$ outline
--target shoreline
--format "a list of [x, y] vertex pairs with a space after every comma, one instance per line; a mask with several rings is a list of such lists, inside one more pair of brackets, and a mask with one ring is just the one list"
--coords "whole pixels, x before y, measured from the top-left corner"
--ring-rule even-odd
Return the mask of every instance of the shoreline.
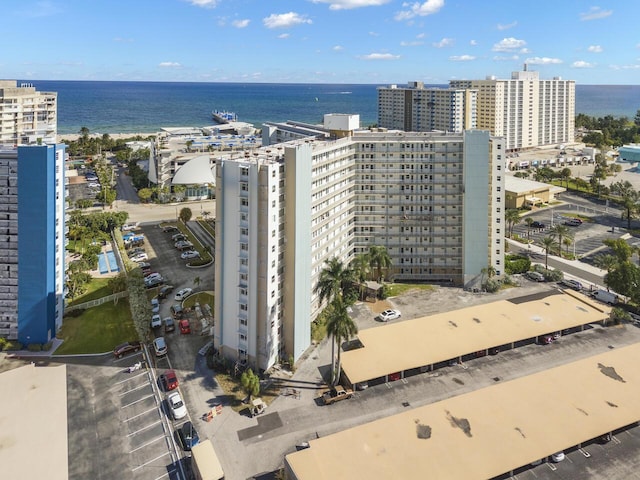
[[[158, 132], [154, 133], [108, 133], [109, 137], [114, 140], [132, 138], [139, 136], [145, 138], [151, 136], [156, 136]], [[57, 134], [56, 139], [57, 143], [61, 143], [73, 141], [77, 141], [81, 136], [78, 132], [74, 134]], [[100, 138], [104, 135], [100, 133], [90, 133], [88, 138]]]

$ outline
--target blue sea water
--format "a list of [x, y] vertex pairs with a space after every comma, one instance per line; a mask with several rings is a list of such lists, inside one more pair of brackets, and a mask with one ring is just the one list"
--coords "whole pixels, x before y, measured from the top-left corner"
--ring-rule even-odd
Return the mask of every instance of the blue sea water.
[[[361, 126], [377, 124], [377, 84], [296, 84], [148, 82], [64, 81], [31, 81], [38, 91], [58, 92], [58, 134], [77, 134], [82, 127], [86, 127], [93, 133], [154, 133], [163, 127], [206, 126], [214, 123], [211, 118], [211, 110], [227, 110], [235, 112], [240, 120], [259, 127], [266, 121], [280, 122], [290, 120], [312, 123], [321, 123], [325, 113], [340, 113], [359, 114]], [[602, 85], [576, 85], [576, 112], [594, 116], [612, 115], [633, 118], [640, 107], [640, 86]]]

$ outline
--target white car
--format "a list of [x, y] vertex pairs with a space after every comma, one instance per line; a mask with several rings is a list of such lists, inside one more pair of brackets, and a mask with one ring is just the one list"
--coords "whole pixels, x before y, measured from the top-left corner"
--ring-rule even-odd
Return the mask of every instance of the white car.
[[181, 254], [181, 258], [184, 259], [196, 258], [200, 256], [200, 254], [196, 251], [192, 250], [190, 251], [186, 251], [182, 253]]
[[187, 410], [185, 405], [178, 391], [168, 395], [167, 400], [168, 405], [171, 411], [171, 415], [175, 421], [185, 417], [187, 414]]
[[148, 260], [148, 255], [145, 253], [143, 252], [135, 254], [132, 258], [131, 256], [131, 260], [135, 262], [139, 262]]
[[138, 224], [137, 223], [133, 223], [131, 224], [124, 224], [121, 228], [122, 231], [129, 231], [134, 230], [137, 228]]
[[162, 320], [160, 315], [159, 314], [155, 314], [152, 316], [151, 323], [151, 327], [154, 328], [161, 327], [162, 325]]
[[387, 309], [380, 313], [379, 317], [381, 321], [386, 322], [392, 320], [397, 319], [401, 317], [401, 315], [400, 311], [392, 309]]
[[151, 301], [152, 313], [155, 314], [159, 313], [160, 306], [159, 301], [157, 297], [155, 297], [151, 299]]
[[192, 294], [193, 290], [190, 288], [184, 288], [179, 291], [176, 294], [174, 298], [177, 301], [181, 301], [185, 299], [187, 297]]
[[88, 182], [88, 187], [93, 188], [99, 188], [101, 187], [100, 183], [94, 182], [90, 182], [89, 184]]
[[565, 459], [565, 455], [563, 451], [561, 451], [551, 455], [552, 461], [557, 463], [562, 461]]

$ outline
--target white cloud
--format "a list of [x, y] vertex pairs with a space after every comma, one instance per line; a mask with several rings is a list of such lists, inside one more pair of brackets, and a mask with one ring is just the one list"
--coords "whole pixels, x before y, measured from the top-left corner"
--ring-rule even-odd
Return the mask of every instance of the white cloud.
[[454, 40], [450, 38], [444, 38], [437, 42], [434, 42], [432, 45], [437, 48], [442, 48], [450, 46], [452, 46], [454, 42]]
[[592, 53], [600, 53], [604, 50], [603, 49], [600, 45], [592, 45], [588, 47], [588, 51]]
[[371, 31], [369, 33], [368, 31], [368, 35], [373, 37], [377, 37], [381, 35], [377, 32]]
[[476, 57], [471, 55], [461, 55], [459, 56], [451, 56], [450, 55], [449, 60], [454, 61], [471, 61], [476, 59]]
[[412, 3], [404, 2], [401, 7], [409, 9], [397, 12], [394, 18], [398, 21], [402, 21], [411, 19], [415, 17], [422, 17], [437, 13], [445, 4], [444, 0], [428, 0], [422, 3], [418, 2]]
[[630, 70], [640, 69], [640, 64], [630, 64], [626, 65], [612, 65], [609, 67], [615, 70]]
[[585, 61], [580, 60], [572, 63], [571, 67], [574, 68], [592, 68], [596, 65]]
[[401, 41], [400, 44], [402, 46], [419, 46], [424, 44], [424, 42], [419, 40], [416, 40], [412, 41]]
[[472, 46], [477, 46], [478, 44], [476, 40], [472, 39], [471, 41], [470, 39], [469, 45]]
[[600, 19], [605, 18], [613, 14], [613, 10], [602, 10], [601, 7], [594, 6], [589, 9], [588, 13], [587, 11], [579, 14], [580, 20], [585, 21]]
[[493, 46], [492, 50], [498, 52], [510, 52], [524, 48], [526, 44], [526, 41], [514, 38], [515, 37], [508, 37], [510, 38], [505, 38], [500, 41]]
[[179, 68], [183, 66], [180, 63], [176, 62], [161, 62], [158, 66], [162, 68]]
[[501, 31], [510, 29], [516, 26], [517, 26], [518, 22], [516, 21], [514, 21], [508, 24], [499, 24], [497, 25], [497, 29]]
[[331, 50], [336, 51], [340, 51], [344, 50], [343, 46], [339, 45], [337, 45], [331, 48], [333, 49]]
[[236, 20], [232, 21], [232, 25], [237, 28], [244, 28], [246, 27], [250, 24], [250, 20], [248, 19], [244, 19], [240, 20]]
[[219, 0], [187, 0], [191, 5], [204, 8], [215, 8], [217, 5], [217, 1]]
[[284, 39], [289, 38], [290, 34], [288, 33], [283, 33], [279, 35], [278, 34], [277, 38], [282, 39]]
[[557, 58], [543, 57], [530, 57], [525, 60], [525, 64], [538, 65], [557, 64], [561, 64], [562, 62], [563, 61]]
[[318, 3], [329, 4], [329, 10], [343, 10], [359, 8], [364, 7], [374, 6], [378, 6], [383, 5], [390, 2], [392, 0], [312, 0], [312, 3]]
[[494, 56], [493, 59], [495, 61], [510, 61], [519, 60], [519, 55], [515, 54], [514, 55], [508, 56], [503, 56], [497, 55], [499, 56]]
[[294, 12], [289, 12], [282, 14], [271, 14], [270, 16], [263, 19], [263, 23], [265, 27], [270, 29], [277, 28], [287, 28], [303, 24], [312, 24], [312, 21], [304, 15], [300, 15]]
[[366, 60], [396, 60], [400, 58], [400, 56], [399, 55], [395, 55], [388, 53], [371, 53], [371, 54], [360, 56], [359, 58]]

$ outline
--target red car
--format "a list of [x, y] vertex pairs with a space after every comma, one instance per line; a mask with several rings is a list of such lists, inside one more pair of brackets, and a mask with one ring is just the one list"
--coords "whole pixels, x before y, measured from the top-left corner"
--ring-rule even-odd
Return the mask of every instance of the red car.
[[189, 322], [187, 319], [183, 319], [179, 321], [179, 327], [181, 334], [190, 334], [191, 330]]
[[173, 390], [177, 388], [179, 384], [176, 374], [174, 370], [168, 370], [161, 374], [159, 378], [161, 384], [164, 391], [169, 391]]

